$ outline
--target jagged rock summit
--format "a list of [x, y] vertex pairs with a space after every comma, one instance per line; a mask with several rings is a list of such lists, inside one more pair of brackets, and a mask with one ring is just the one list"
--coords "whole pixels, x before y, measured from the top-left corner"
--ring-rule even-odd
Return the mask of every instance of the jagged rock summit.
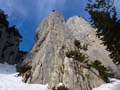
[[88, 48], [84, 51], [85, 50], [81, 50], [83, 53], [87, 55], [90, 61], [95, 61], [96, 59], [100, 61], [105, 67], [109, 67], [117, 76], [117, 71], [118, 71], [116, 66], [109, 57], [109, 52], [105, 50], [105, 46], [101, 44], [102, 41], [97, 38], [95, 29], [90, 26], [82, 17], [75, 16], [70, 18], [66, 23], [63, 16], [60, 12], [55, 11], [50, 14], [47, 18], [45, 18], [38, 28], [36, 32], [35, 43], [33, 47], [28, 56], [25, 60], [32, 61], [31, 63], [32, 67], [31, 74], [27, 81], [27, 82], [31, 83], [35, 83], [48, 84], [48, 88], [50, 89], [55, 86], [56, 86], [60, 83], [62, 83], [71, 90], [92, 90], [93, 87], [96, 87], [106, 82], [99, 76], [99, 74], [97, 70], [92, 70], [95, 72], [93, 72], [87, 68], [84, 67], [81, 63], [76, 61], [71, 58], [66, 57], [66, 52], [69, 50], [73, 50], [76, 48], [74, 44], [75, 39], [79, 40], [82, 45], [86, 44]]

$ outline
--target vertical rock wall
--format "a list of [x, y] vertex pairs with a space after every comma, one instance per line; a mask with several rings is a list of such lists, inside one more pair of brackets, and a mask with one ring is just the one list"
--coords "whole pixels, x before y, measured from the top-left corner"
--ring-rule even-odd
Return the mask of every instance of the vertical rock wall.
[[105, 65], [105, 67], [109, 67], [114, 71], [112, 72], [117, 73], [117, 68], [109, 57], [108, 54], [110, 53], [105, 50], [105, 46], [102, 45], [100, 40], [97, 38], [95, 34], [96, 34], [95, 29], [92, 28], [83, 18], [79, 17], [73, 17], [68, 20], [66, 24], [63, 17], [61, 13], [60, 13], [56, 11], [50, 14], [47, 18], [45, 18], [38, 28], [36, 32], [36, 37], [35, 39], [36, 41], [32, 49], [29, 54], [32, 56], [30, 57], [26, 57], [26, 60], [30, 60], [32, 61], [31, 65], [32, 65], [31, 75], [28, 80], [27, 82], [31, 83], [35, 83], [48, 84], [50, 89], [60, 83], [62, 83], [71, 90], [90, 90], [94, 87], [96, 87], [100, 85], [104, 82], [99, 75], [98, 71], [96, 70], [92, 70], [92, 71], [88, 69], [80, 62], [75, 61], [71, 58], [67, 58], [65, 53], [69, 50], [74, 50], [75, 48], [74, 41], [77, 40], [75, 39], [80, 40], [81, 44], [87, 44], [88, 46], [88, 50], [86, 51], [81, 51], [87, 55], [90, 61], [93, 61], [97, 59]]

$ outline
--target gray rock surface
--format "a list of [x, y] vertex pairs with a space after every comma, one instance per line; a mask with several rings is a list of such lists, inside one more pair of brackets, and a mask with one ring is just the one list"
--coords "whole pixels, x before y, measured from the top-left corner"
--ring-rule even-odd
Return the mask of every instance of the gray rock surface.
[[95, 35], [97, 34], [95, 29], [82, 18], [83, 17], [73, 16], [75, 17], [71, 17], [67, 22], [67, 25], [70, 29], [74, 37], [81, 42], [82, 45], [88, 45], [88, 50], [84, 52], [84, 51], [82, 52], [88, 55], [90, 60], [94, 61], [97, 60], [98, 60], [105, 66], [112, 69], [115, 72], [113, 73], [117, 73], [118, 71], [115, 64], [113, 63], [111, 58], [109, 57], [110, 51], [109, 53], [106, 49], [106, 45], [105, 47], [102, 43], [101, 45], [102, 41]]
[[100, 85], [105, 82], [100, 78], [100, 77], [97, 71], [95, 70], [92, 71], [88, 69], [83, 65], [79, 62], [75, 61], [72, 59], [67, 58], [65, 54], [68, 50], [74, 50], [75, 48], [74, 44], [74, 40], [80, 40], [81, 44], [87, 44], [88, 46], [88, 50], [86, 51], [81, 51], [84, 53], [88, 56], [91, 61], [98, 60], [107, 67], [111, 68], [111, 71], [112, 69], [114, 73], [117, 73], [117, 69], [108, 55], [110, 53], [105, 50], [106, 47], [101, 44], [102, 41], [97, 38], [95, 29], [90, 26], [83, 18], [75, 16], [76, 17], [71, 17], [66, 23], [61, 13], [60, 13], [56, 11], [50, 14], [47, 18], [45, 18], [38, 28], [36, 32], [35, 43], [33, 47], [28, 56], [25, 60], [28, 61], [26, 60], [32, 61], [31, 66], [32, 64], [32, 68], [31, 73], [32, 73], [27, 82], [31, 83], [35, 83], [48, 84], [50, 89], [60, 83], [62, 83], [71, 90], [90, 90], [94, 87], [96, 87]]

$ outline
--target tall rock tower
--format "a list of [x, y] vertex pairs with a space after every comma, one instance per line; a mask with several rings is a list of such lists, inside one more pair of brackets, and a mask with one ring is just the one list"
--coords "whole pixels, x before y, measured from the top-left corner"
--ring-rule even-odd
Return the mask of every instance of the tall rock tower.
[[71, 58], [66, 57], [66, 52], [70, 50], [75, 50], [77, 46], [73, 45], [75, 40], [79, 40], [82, 45], [87, 44], [87, 50], [81, 50], [81, 52], [87, 55], [90, 61], [92, 61], [99, 60], [105, 67], [109, 67], [116, 75], [117, 71], [117, 68], [110, 58], [109, 57], [109, 52], [105, 50], [105, 46], [101, 44], [102, 41], [97, 38], [95, 29], [90, 26], [82, 17], [75, 16], [70, 18], [66, 23], [61, 13], [56, 11], [50, 14], [47, 18], [45, 18], [38, 28], [36, 32], [35, 43], [32, 49], [29, 54], [31, 55], [31, 57], [27, 57], [25, 61], [30, 60], [32, 61], [31, 66], [32, 64], [31, 76], [29, 77], [27, 82], [31, 83], [35, 83], [48, 84], [48, 88], [50, 89], [55, 86], [56, 86], [60, 83], [62, 83], [71, 90], [90, 90], [94, 87], [96, 87], [105, 82], [104, 81], [100, 76], [99, 78], [99, 74], [97, 70], [92, 70], [95, 72], [93, 72], [87, 68], [80, 62], [76, 61]]

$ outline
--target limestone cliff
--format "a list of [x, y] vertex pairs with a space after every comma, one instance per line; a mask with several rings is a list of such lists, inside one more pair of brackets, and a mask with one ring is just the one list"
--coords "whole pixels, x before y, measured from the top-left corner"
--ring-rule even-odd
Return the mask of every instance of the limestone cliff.
[[33, 47], [28, 56], [27, 58], [26, 56], [26, 61], [31, 61], [32, 68], [30, 77], [29, 77], [27, 82], [31, 83], [35, 83], [48, 84], [50, 89], [60, 83], [62, 83], [71, 90], [90, 90], [94, 87], [96, 87], [103, 83], [104, 83], [104, 81], [99, 75], [98, 71], [96, 70], [91, 71], [79, 62], [76, 61], [71, 58], [66, 57], [65, 53], [69, 50], [73, 50], [76, 48], [74, 44], [74, 42], [76, 39], [80, 41], [82, 45], [87, 44], [88, 49], [86, 51], [82, 50], [81, 51], [88, 56], [89, 60], [91, 61], [98, 60], [103, 63], [105, 67], [109, 67], [112, 71], [114, 73], [117, 75], [117, 68], [109, 57], [109, 52], [105, 50], [105, 46], [101, 44], [102, 41], [97, 38], [95, 29], [90, 26], [82, 17], [77, 17], [79, 16], [71, 17], [66, 23], [61, 13], [60, 13], [56, 11], [50, 14], [47, 18], [45, 18], [38, 28], [36, 32], [35, 43]]

